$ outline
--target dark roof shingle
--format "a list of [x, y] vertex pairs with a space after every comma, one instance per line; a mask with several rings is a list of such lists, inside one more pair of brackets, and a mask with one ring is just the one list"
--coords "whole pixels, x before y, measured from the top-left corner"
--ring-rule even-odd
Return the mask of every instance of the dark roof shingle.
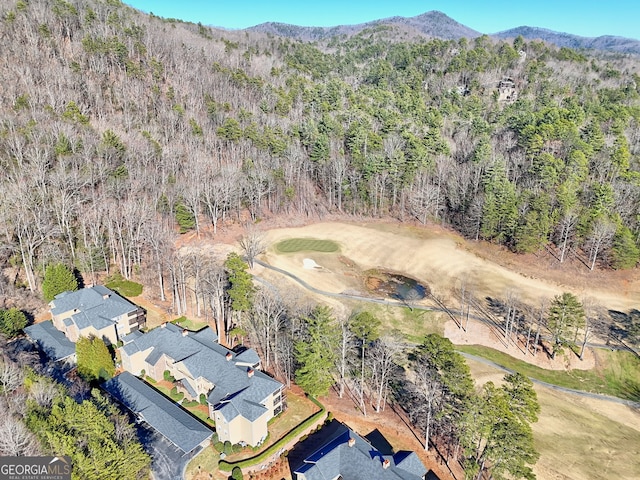
[[213, 432], [185, 411], [144, 382], [128, 372], [124, 372], [101, 385], [103, 389], [132, 411], [140, 416], [151, 426], [184, 452], [189, 453], [204, 441], [212, 436]]
[[[303, 478], [307, 480], [323, 480], [335, 478], [339, 476], [345, 480], [356, 480], [360, 479], [375, 480], [422, 480], [428, 471], [414, 452], [399, 452], [394, 455], [383, 455], [367, 441], [345, 425], [340, 424], [336, 432], [318, 449], [304, 460], [303, 464], [295, 470], [296, 478]], [[388, 467], [383, 469], [383, 462], [389, 461]], [[352, 446], [348, 446], [350, 438], [354, 442]]]
[[63, 360], [75, 354], [75, 344], [68, 340], [64, 333], [56, 329], [51, 321], [46, 321], [26, 327], [24, 331], [39, 347], [50, 358], [55, 361]]

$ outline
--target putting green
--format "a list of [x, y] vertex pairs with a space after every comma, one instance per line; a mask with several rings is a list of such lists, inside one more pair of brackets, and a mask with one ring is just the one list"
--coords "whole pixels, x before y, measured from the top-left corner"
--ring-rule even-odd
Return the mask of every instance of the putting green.
[[280, 242], [275, 245], [276, 251], [280, 253], [291, 253], [305, 251], [311, 251], [327, 253], [337, 252], [339, 250], [339, 246], [335, 241], [309, 238], [291, 238]]

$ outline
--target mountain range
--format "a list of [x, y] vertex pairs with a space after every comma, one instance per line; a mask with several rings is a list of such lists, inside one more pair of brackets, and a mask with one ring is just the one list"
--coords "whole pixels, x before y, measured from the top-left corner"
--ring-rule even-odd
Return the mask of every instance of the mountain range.
[[[405, 17], [397, 16], [354, 25], [342, 25], [331, 27], [307, 27], [275, 22], [263, 23], [246, 29], [259, 32], [306, 41], [320, 41], [342, 36], [348, 37], [368, 29], [386, 27], [398, 30], [405, 35], [454, 40], [462, 38], [475, 38], [484, 34], [459, 23], [440, 11], [432, 11], [413, 17]], [[595, 37], [585, 37], [563, 32], [559, 32], [537, 27], [521, 26], [515, 28], [487, 35], [497, 39], [515, 38], [521, 36], [527, 40], [541, 40], [563, 48], [598, 50], [628, 54], [640, 54], [640, 40], [610, 35]]]

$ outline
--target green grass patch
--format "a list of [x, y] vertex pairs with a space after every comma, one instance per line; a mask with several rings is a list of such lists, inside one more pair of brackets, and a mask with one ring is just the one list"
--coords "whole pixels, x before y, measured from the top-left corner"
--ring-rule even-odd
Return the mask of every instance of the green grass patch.
[[198, 331], [206, 327], [208, 323], [201, 321], [189, 319], [184, 316], [177, 318], [171, 322], [185, 329], [192, 331]]
[[185, 406], [183, 401], [182, 406], [192, 414], [198, 418], [203, 422], [212, 427], [215, 427], [215, 423], [208, 415], [208, 411], [206, 414], [200, 406]]
[[120, 295], [126, 297], [135, 297], [141, 295], [143, 290], [143, 285], [126, 279], [119, 274], [115, 274], [110, 277], [105, 285], [108, 288], [116, 292]]
[[[218, 473], [218, 463], [220, 456], [218, 452], [210, 445], [205, 448], [192, 459], [187, 466], [185, 478], [189, 479], [202, 472], [206, 472], [212, 474]], [[214, 478], [218, 478], [216, 475]]]
[[597, 370], [572, 370], [566, 371], [547, 370], [516, 359], [506, 354], [490, 348], [472, 345], [474, 346], [455, 346], [458, 350], [490, 360], [497, 364], [525, 375], [554, 385], [584, 391], [609, 395], [629, 400], [640, 401], [640, 379], [638, 375], [640, 368], [640, 359], [630, 352], [621, 351], [598, 350], [594, 353], [598, 356], [600, 366]]
[[157, 383], [153, 385], [155, 389], [159, 391], [163, 394], [168, 397], [173, 401], [177, 403], [181, 401], [184, 397], [183, 393], [173, 389], [169, 389], [163, 385]]
[[234, 462], [230, 462], [225, 460], [221, 460], [218, 466], [221, 471], [231, 472], [234, 467], [244, 468], [252, 466], [260, 463], [272, 455], [295, 437], [299, 435], [321, 418], [325, 416], [326, 411], [323, 405], [312, 397], [308, 397], [315, 403], [320, 406], [321, 410], [313, 414], [304, 421], [292, 429], [273, 444], [262, 452], [255, 456]]
[[540, 452], [541, 457], [536, 466], [538, 470], [538, 478], [564, 478], [598, 480], [640, 478], [640, 462], [638, 462], [638, 449], [630, 447], [640, 445], [640, 431], [625, 423], [625, 419], [613, 420], [612, 415], [605, 415], [580, 402], [575, 402], [573, 396], [545, 389], [538, 389], [538, 398], [541, 408], [538, 422], [532, 425], [536, 450]]
[[321, 252], [326, 253], [331, 253], [339, 251], [339, 246], [335, 241], [309, 238], [294, 238], [290, 239], [284, 240], [276, 244], [275, 248], [278, 253], [291, 253], [305, 251]]
[[386, 332], [397, 331], [411, 343], [417, 344], [422, 342], [426, 334], [436, 333], [440, 335], [444, 335], [444, 324], [447, 320], [442, 313], [427, 310], [411, 309], [407, 307], [368, 304], [359, 306], [368, 311], [381, 321], [381, 325], [380, 332]]

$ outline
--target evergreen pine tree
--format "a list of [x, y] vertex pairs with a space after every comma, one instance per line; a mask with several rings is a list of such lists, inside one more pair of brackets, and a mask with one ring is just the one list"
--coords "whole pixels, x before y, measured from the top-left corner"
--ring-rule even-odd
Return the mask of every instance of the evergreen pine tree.
[[48, 265], [45, 271], [44, 281], [42, 286], [44, 298], [48, 302], [54, 299], [54, 297], [60, 293], [67, 291], [76, 291], [78, 288], [78, 282], [72, 270], [62, 263], [57, 263]]

